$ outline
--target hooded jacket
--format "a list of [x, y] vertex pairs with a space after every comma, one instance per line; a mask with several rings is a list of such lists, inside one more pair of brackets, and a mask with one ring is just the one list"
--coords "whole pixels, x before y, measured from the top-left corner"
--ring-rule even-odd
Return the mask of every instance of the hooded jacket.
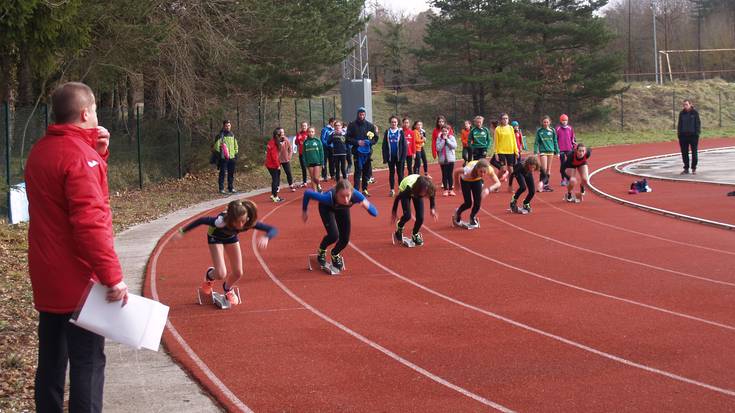
[[26, 163], [25, 176], [29, 206], [30, 222], [28, 234], [28, 252], [29, 270], [33, 291], [35, 308], [40, 311], [63, 314], [76, 311], [91, 281], [97, 281], [110, 288], [123, 280], [122, 270], [115, 251], [107, 177], [107, 160], [109, 152], [101, 156], [95, 149], [98, 133], [97, 129], [84, 129], [68, 124], [53, 124], [47, 130], [46, 135], [33, 146]]
[[699, 136], [701, 132], [701, 123], [699, 115], [697, 111], [692, 107], [690, 111], [682, 110], [679, 115], [677, 126], [677, 132], [679, 136]]

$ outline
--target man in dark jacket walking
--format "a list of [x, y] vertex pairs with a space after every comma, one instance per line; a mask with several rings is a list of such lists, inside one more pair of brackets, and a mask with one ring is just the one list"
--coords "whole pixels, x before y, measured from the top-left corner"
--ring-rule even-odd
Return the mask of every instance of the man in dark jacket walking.
[[373, 124], [365, 119], [366, 115], [365, 109], [361, 107], [357, 112], [357, 116], [356, 120], [350, 123], [347, 129], [346, 135], [348, 143], [352, 144], [352, 150], [354, 157], [354, 188], [360, 190], [364, 195], [369, 196], [367, 189], [372, 170], [371, 165], [372, 146], [377, 144], [378, 138], [376, 130]]
[[683, 100], [683, 109], [679, 115], [677, 129], [677, 133], [684, 165], [681, 174], [690, 174], [690, 169], [689, 148], [691, 147], [692, 156], [691, 157], [691, 173], [696, 174], [698, 159], [698, 143], [701, 130], [701, 125], [700, 118], [698, 113], [689, 100]]

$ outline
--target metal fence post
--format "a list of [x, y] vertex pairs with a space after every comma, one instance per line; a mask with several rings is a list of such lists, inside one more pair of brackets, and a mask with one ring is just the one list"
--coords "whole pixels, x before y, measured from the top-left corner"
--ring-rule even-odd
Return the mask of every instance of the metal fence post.
[[214, 136], [213, 129], [213, 120], [211, 116], [210, 117], [209, 122], [209, 126], [210, 134], [209, 136], [210, 138]]
[[622, 92], [620, 95], [620, 126], [622, 132], [624, 129], [624, 95]]
[[277, 107], [277, 116], [278, 124], [280, 127], [281, 123], [281, 114], [282, 102], [282, 98], [283, 97], [279, 96]]
[[333, 116], [336, 120], [336, 96], [333, 96]]
[[[177, 110], [177, 116], [176, 120], [177, 128], [177, 135], [178, 157], [178, 178], [181, 179], [182, 177], [182, 151], [181, 138], [180, 123], [179, 114]], [[239, 105], [238, 107], [238, 125], [239, 123]]]
[[454, 122], [455, 124], [454, 126], [456, 129], [459, 123], [457, 108], [457, 97], [455, 94], [454, 99]]
[[[5, 128], [5, 160], [6, 164], [5, 166], [6, 184], [9, 190], [11, 184], [10, 173], [11, 169], [10, 166], [11, 158], [10, 154], [11, 149], [10, 140], [10, 118], [9, 103], [4, 101]], [[8, 211], [10, 211], [10, 201], [8, 196]]]
[[325, 100], [322, 96], [321, 100], [322, 108], [322, 126], [323, 128], [326, 124], [325, 109]]
[[298, 99], [296, 98], [294, 98], [294, 113], [295, 129], [296, 133], [297, 133], [299, 129], [298, 120]]
[[[237, 130], [239, 133], [240, 129], [240, 110], [239, 99], [238, 99], [236, 107], [236, 118]], [[178, 112], [177, 114], [177, 124], [178, 122]]]
[[44, 123], [45, 129], [48, 129], [49, 121], [49, 116], [48, 103], [44, 104]]
[[675, 130], [677, 129], [676, 116], [676, 93], [674, 90], [672, 93], [672, 115], [673, 129]]
[[719, 127], [722, 128], [722, 91], [720, 90], [718, 90], [718, 102], [719, 122]]
[[309, 119], [309, 125], [311, 126], [313, 122], [312, 117], [312, 100], [310, 97], [308, 100]]
[[398, 93], [398, 89], [396, 86], [395, 91], [395, 110], [394, 115], [397, 116], [398, 116], [399, 110]]
[[[138, 161], [139, 183], [139, 187], [142, 191], [143, 187], [143, 179], [141, 157], [141, 139], [140, 116], [140, 105], [136, 105], [136, 120], [137, 154]], [[210, 127], [211, 125], [211, 117], [210, 119]]]

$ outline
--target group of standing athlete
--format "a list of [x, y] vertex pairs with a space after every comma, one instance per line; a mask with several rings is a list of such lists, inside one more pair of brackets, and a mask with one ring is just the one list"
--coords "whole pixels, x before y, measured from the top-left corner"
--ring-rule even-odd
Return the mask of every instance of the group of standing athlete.
[[[383, 161], [388, 167], [388, 196], [392, 197], [391, 222], [395, 224], [394, 239], [398, 245], [404, 242], [404, 227], [414, 217], [410, 240], [415, 245], [424, 245], [420, 230], [424, 220], [424, 198], [429, 198], [429, 210], [432, 217], [438, 219], [435, 196], [438, 190], [428, 172], [427, 150], [438, 161], [441, 173], [441, 194], [445, 197], [456, 196], [455, 182], [464, 197], [452, 216], [452, 225], [469, 229], [479, 228], [477, 216], [484, 198], [491, 192], [497, 192], [505, 180], [511, 193], [510, 212], [528, 214], [536, 191], [551, 192], [551, 174], [554, 157], [560, 157], [560, 182], [567, 190], [564, 199], [570, 202], [581, 202], [588, 179], [587, 161], [591, 151], [578, 141], [567, 115], [560, 115], [558, 127], [551, 127], [551, 117], [544, 115], [536, 132], [533, 154], [529, 154], [525, 138], [517, 121], [510, 121], [509, 114], [503, 113], [487, 127], [482, 116], [465, 121], [458, 140], [453, 129], [444, 116], [437, 117], [432, 135], [428, 137], [422, 122], [394, 116], [389, 117], [380, 148]], [[334, 269], [344, 269], [343, 251], [349, 243], [351, 231], [350, 209], [354, 205], [361, 205], [372, 217], [377, 217], [378, 210], [369, 200], [368, 186], [372, 181], [372, 152], [379, 141], [378, 128], [366, 119], [364, 108], [359, 108], [355, 120], [346, 125], [341, 120], [331, 119], [318, 136], [315, 128], [303, 121], [292, 145], [281, 127], [275, 128], [267, 144], [265, 165], [272, 177], [271, 200], [280, 203], [280, 170], [286, 171], [290, 191], [309, 186], [302, 198], [302, 220], [307, 221], [309, 204], [315, 201], [326, 233], [317, 248], [316, 259], [321, 267], [326, 267], [328, 254]], [[249, 200], [231, 201], [225, 211], [216, 216], [200, 218], [181, 228], [181, 235], [200, 225], [208, 225], [207, 239], [213, 264], [206, 272], [201, 291], [211, 293], [214, 280], [221, 279], [226, 298], [233, 304], [239, 304], [239, 296], [233, 292], [234, 285], [242, 277], [243, 269], [238, 234], [251, 229], [265, 232], [257, 244], [263, 249], [277, 233], [276, 229], [257, 220], [257, 207]], [[291, 174], [290, 158], [297, 150], [301, 167], [302, 185], [296, 185]], [[335, 184], [329, 189], [323, 190], [322, 185], [329, 177]], [[461, 152], [462, 165], [456, 169], [457, 152]], [[470, 209], [469, 221], [462, 221], [462, 214]], [[540, 173], [537, 185], [534, 178], [534, 172]], [[353, 171], [353, 183], [348, 180], [349, 172]], [[520, 208], [517, 201], [525, 193]], [[398, 216], [398, 205], [402, 207], [402, 216]], [[225, 256], [229, 260], [230, 270], [226, 267]], [[519, 185], [513, 192], [513, 181]], [[580, 193], [573, 193], [578, 185]]]

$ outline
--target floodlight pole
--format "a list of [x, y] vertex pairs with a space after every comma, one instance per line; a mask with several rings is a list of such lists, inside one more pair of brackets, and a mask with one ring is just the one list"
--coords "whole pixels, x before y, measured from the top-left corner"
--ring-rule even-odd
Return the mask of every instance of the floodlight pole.
[[657, 43], [656, 20], [656, 9], [655, 5], [654, 0], [651, 0], [651, 5], [653, 25], [653, 41], [654, 53], [653, 57], [654, 57], [655, 76], [655, 80], [657, 84], [661, 83], [659, 75], [658, 56]]

